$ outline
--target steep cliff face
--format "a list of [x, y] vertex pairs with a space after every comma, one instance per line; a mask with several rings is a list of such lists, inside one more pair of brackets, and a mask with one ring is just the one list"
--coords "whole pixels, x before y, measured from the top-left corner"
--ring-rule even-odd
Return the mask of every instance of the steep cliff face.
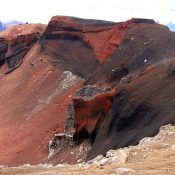
[[2, 46], [0, 51], [1, 59], [1, 66], [3, 66], [3, 62], [5, 65], [6, 63], [8, 68], [5, 72], [5, 74], [6, 74], [12, 71], [18, 67], [22, 62], [25, 55], [33, 45], [37, 42], [39, 38], [42, 34], [44, 30], [45, 26], [40, 24], [30, 24], [32, 25], [27, 25], [15, 26], [0, 33], [0, 37], [2, 42], [1, 44]]
[[[110, 55], [116, 49], [115, 44], [117, 45], [122, 39], [122, 31], [117, 33], [117, 34], [114, 38], [113, 32], [115, 24], [115, 23], [103, 21], [93, 20], [85, 20], [76, 18], [64, 17], [53, 17], [50, 22], [46, 30], [45, 40], [46, 39], [51, 39], [56, 38], [68, 40], [74, 40], [81, 41], [87, 49], [92, 49], [94, 59], [96, 59], [100, 62], [104, 62], [105, 60], [104, 59]], [[110, 50], [110, 46], [111, 44], [111, 48]]]
[[[0, 33], [0, 121], [0, 164], [13, 165], [28, 163], [36, 164], [36, 163], [53, 161], [55, 163], [63, 161], [60, 156], [67, 157], [63, 160], [74, 164], [77, 160], [77, 147], [82, 158], [86, 154], [81, 152], [81, 145], [84, 140], [88, 140], [91, 147], [86, 159], [94, 158], [97, 154], [104, 154], [108, 149], [123, 147], [132, 144], [136, 144], [142, 137], [155, 135], [160, 126], [165, 124], [174, 122], [174, 91], [173, 93], [174, 80], [175, 33], [170, 31], [164, 26], [157, 24], [152, 20], [144, 19], [134, 19], [124, 22], [118, 23], [94, 20], [87, 20], [70, 17], [61, 17], [57, 16], [52, 18], [47, 27], [39, 24], [23, 25], [11, 28], [5, 31]], [[73, 131], [73, 136], [75, 143], [74, 147], [66, 148], [50, 159], [48, 159], [48, 144], [55, 134], [57, 134], [69, 131]], [[75, 151], [71, 155], [71, 150]]]
[[8, 45], [6, 40], [2, 38], [0, 38], [0, 66], [2, 66], [5, 60], [4, 59], [5, 56], [8, 48]]
[[113, 100], [115, 93], [115, 91], [108, 90], [104, 88], [101, 88], [93, 86], [86, 86], [84, 87], [78, 91], [76, 93], [73, 99], [74, 115], [74, 126], [75, 130], [74, 137], [76, 139], [81, 140], [81, 138], [87, 138], [93, 143], [94, 140], [99, 129], [104, 121], [107, 114], [111, 108], [112, 106]]

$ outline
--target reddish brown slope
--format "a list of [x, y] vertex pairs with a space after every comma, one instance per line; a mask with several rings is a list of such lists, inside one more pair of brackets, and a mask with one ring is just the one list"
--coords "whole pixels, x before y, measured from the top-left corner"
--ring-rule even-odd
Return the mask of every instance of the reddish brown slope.
[[[1, 33], [0, 46], [0, 71], [1, 75], [0, 80], [0, 150], [0, 164], [17, 165], [27, 163], [38, 163], [47, 159], [48, 153], [48, 144], [54, 133], [63, 132], [67, 115], [67, 106], [72, 102], [72, 98], [75, 91], [84, 85], [84, 78], [86, 83], [117, 86], [121, 78], [129, 73], [137, 73], [146, 67], [168, 57], [175, 55], [174, 34], [165, 27], [157, 24], [151, 20], [135, 19], [122, 23], [115, 23], [66, 17], [53, 17], [44, 31], [44, 26], [37, 27], [33, 25], [16, 26], [16, 33], [11, 29], [5, 33]], [[101, 104], [104, 108], [102, 118], [106, 120], [105, 131], [99, 127], [97, 131], [97, 137], [90, 153], [88, 157], [93, 157], [98, 153], [103, 153], [108, 149], [113, 148], [118, 146], [114, 139], [118, 141], [121, 137], [114, 138], [117, 134], [115, 128], [109, 131], [109, 125], [111, 118], [115, 118], [115, 110], [118, 109], [118, 104], [112, 106], [113, 113], [107, 114], [108, 110], [111, 108], [113, 95], [103, 95], [86, 102], [85, 109], [76, 105], [76, 111], [77, 117], [75, 121], [92, 133], [88, 127], [87, 123], [82, 123], [80, 119], [82, 114], [86, 114], [86, 118], [93, 119], [91, 124], [98, 125], [98, 122], [92, 117], [99, 117], [98, 108]], [[136, 137], [130, 137], [127, 143], [130, 141], [135, 144], [137, 140], [144, 136], [155, 133], [153, 132], [146, 132]], [[108, 147], [101, 147], [105, 143], [107, 130], [113, 137], [109, 140]], [[141, 85], [136, 86], [128, 90], [133, 96], [138, 93], [137, 91]], [[6, 76], [2, 73], [7, 69], [7, 65], [10, 70]], [[155, 126], [157, 127], [161, 124], [174, 120], [171, 118]], [[155, 102], [152, 108], [160, 103]], [[123, 141], [120, 146], [127, 145]], [[118, 123], [113, 122], [115, 126], [118, 127]], [[124, 132], [123, 137], [124, 138], [128, 132]], [[124, 94], [123, 96], [119, 100], [125, 99]], [[152, 76], [145, 82], [148, 83]], [[92, 125], [91, 128], [96, 129], [96, 127]], [[150, 131], [155, 131], [153, 127]], [[144, 62], [145, 58], [149, 61]], [[147, 99], [148, 95], [143, 97]], [[98, 143], [102, 143], [99, 147]], [[154, 83], [157, 80], [153, 79]], [[163, 84], [161, 80], [160, 85]], [[97, 107], [95, 110], [93, 106]], [[122, 107], [120, 106], [120, 113]]]
[[[77, 38], [78, 39], [82, 40], [82, 42], [89, 47], [93, 49], [93, 54], [97, 60], [101, 62], [101, 63], [104, 62], [107, 57], [110, 56], [122, 40], [123, 34], [125, 28], [121, 28], [124, 26], [115, 27], [115, 23], [103, 21], [98, 21], [84, 20], [76, 18], [64, 17], [59, 17], [57, 16], [52, 18], [46, 30], [46, 39], [48, 39], [51, 37], [60, 37], [61, 39], [65, 38], [69, 39], [72, 37], [73, 40]], [[114, 34], [115, 31], [118, 34]]]
[[62, 74], [62, 72], [56, 69], [48, 63], [47, 58], [42, 55], [36, 58], [34, 54], [38, 46], [36, 44], [26, 56], [25, 61], [19, 69], [10, 74], [1, 78], [0, 85], [1, 96], [0, 99], [0, 107], [1, 127], [0, 131], [1, 135], [0, 142], [1, 155], [0, 164], [16, 165], [26, 163], [38, 163], [47, 157], [48, 153], [48, 148], [47, 146], [54, 133], [59, 132], [63, 132], [65, 119], [67, 110], [67, 105], [70, 103], [71, 99], [69, 95], [73, 94], [77, 88], [81, 85], [81, 81], [71, 88], [63, 93], [61, 88], [59, 90], [59, 80]]
[[[38, 163], [47, 158], [48, 154], [48, 148], [47, 146], [49, 141], [55, 132], [62, 132], [64, 128], [64, 123], [67, 110], [67, 106], [71, 100], [71, 96], [82, 83], [81, 79], [76, 79], [71, 84], [63, 88], [64, 82], [67, 77], [64, 77], [63, 70], [55, 69], [49, 62], [48, 57], [43, 54], [39, 54], [40, 47], [38, 44], [34, 44], [24, 57], [20, 58], [25, 61], [18, 69], [6, 75], [1, 74], [0, 85], [0, 90], [1, 94], [0, 99], [0, 117], [1, 121], [0, 125], [0, 164], [15, 165], [26, 163]], [[12, 37], [10, 42], [14, 41], [14, 52], [22, 50], [27, 46], [30, 48], [30, 37], [39, 31], [34, 24], [34, 26], [19, 26], [20, 30], [14, 35], [13, 29], [0, 34], [6, 38]], [[18, 40], [22, 36], [25, 40]], [[62, 93], [63, 89], [68, 90]], [[3, 70], [4, 65], [0, 67]], [[11, 36], [12, 33], [14, 36]]]

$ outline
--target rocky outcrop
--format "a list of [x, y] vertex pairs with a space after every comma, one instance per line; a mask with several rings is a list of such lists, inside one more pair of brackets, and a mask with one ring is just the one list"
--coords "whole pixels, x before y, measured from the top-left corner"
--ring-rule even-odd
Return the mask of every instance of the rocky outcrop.
[[56, 135], [52, 138], [53, 139], [49, 141], [49, 153], [48, 158], [51, 158], [57, 153], [63, 149], [67, 149], [65, 148], [73, 146], [73, 136], [68, 134], [62, 133], [58, 134], [54, 134]]
[[[86, 154], [81, 151], [84, 143], [87, 139], [86, 147], [90, 146], [94, 141], [97, 134], [104, 120], [112, 106], [113, 98], [115, 94], [115, 90], [112, 91], [110, 88], [104, 88], [96, 86], [89, 85], [83, 87], [76, 91], [73, 97], [71, 104], [68, 105], [67, 110], [67, 117], [65, 121], [64, 132], [60, 134], [56, 134], [53, 138], [49, 143], [49, 158], [51, 158], [57, 154], [62, 154], [62, 152], [65, 152], [70, 149], [72, 150], [72, 157], [76, 156], [77, 162], [85, 160]], [[79, 154], [79, 155], [74, 154], [73, 150], [73, 146], [78, 148], [79, 147], [81, 148]], [[83, 158], [79, 158], [80, 155]]]
[[151, 65], [156, 64], [161, 60], [166, 58], [170, 58], [175, 55], [173, 43], [175, 42], [175, 34], [169, 31], [167, 27], [154, 23], [137, 23], [132, 27], [127, 29], [124, 34], [123, 40], [118, 49], [114, 51], [112, 55], [108, 58], [106, 62], [97, 68], [94, 73], [95, 76], [91, 76], [88, 81], [88, 83], [92, 84], [97, 82], [103, 84], [107, 82], [116, 87], [116, 82], [119, 82], [121, 78], [129, 74], [138, 73], [139, 71], [144, 69]]
[[74, 94], [73, 101], [68, 107], [67, 117], [65, 125], [65, 133], [68, 133], [73, 135], [74, 137], [74, 141], [81, 141], [88, 138], [91, 142], [93, 142], [99, 129], [105, 118], [109, 110], [111, 109], [115, 92], [114, 90], [112, 91], [108, 88], [103, 88], [95, 86], [88, 85], [80, 89]]
[[[2, 45], [0, 51], [1, 59], [0, 57], [1, 63], [1, 67], [5, 62], [7, 65], [8, 69], [5, 73], [5, 74], [9, 73], [21, 65], [22, 62], [25, 55], [30, 49], [38, 40], [39, 38], [42, 34], [44, 30], [44, 25], [36, 25], [30, 24], [32, 25], [27, 25], [15, 26], [11, 28], [6, 30], [0, 34], [1, 40], [2, 41], [1, 44]], [[30, 30], [31, 28], [31, 32]]]
[[38, 39], [40, 36], [40, 34], [38, 33], [32, 33], [28, 35], [21, 35], [16, 38], [15, 38], [10, 41], [8, 41], [8, 50], [6, 54], [5, 58], [7, 62], [9, 69], [11, 69], [17, 65], [23, 59], [25, 55], [28, 51]]

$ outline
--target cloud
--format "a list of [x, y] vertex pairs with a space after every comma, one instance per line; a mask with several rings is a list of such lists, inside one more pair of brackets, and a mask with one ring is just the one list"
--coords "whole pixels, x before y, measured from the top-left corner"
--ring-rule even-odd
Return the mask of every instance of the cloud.
[[172, 17], [175, 16], [175, 4], [174, 0], [146, 0], [148, 1], [142, 0], [83, 0], [26, 0], [6, 0], [1, 2], [1, 6], [0, 13], [1, 20], [9, 20], [14, 19], [22, 21], [37, 22], [47, 23], [52, 16], [58, 15], [75, 16], [85, 18], [101, 19], [115, 21], [122, 21], [134, 17], [148, 18], [152, 18], [161, 23], [166, 24], [171, 23], [169, 22], [175, 23], [175, 18]]

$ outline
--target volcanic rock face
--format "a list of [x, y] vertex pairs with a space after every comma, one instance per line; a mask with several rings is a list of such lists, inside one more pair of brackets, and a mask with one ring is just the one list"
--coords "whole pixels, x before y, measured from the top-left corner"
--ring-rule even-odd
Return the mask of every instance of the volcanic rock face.
[[53, 139], [49, 141], [49, 153], [48, 158], [50, 158], [54, 156], [55, 154], [63, 149], [64, 149], [70, 145], [71, 147], [73, 144], [73, 136], [71, 135], [66, 134], [62, 133], [58, 134], [55, 134], [54, 138]]
[[[87, 156], [87, 160], [93, 158], [99, 154], [105, 154], [107, 150], [127, 146], [131, 144], [136, 144], [144, 137], [155, 135], [161, 125], [175, 122], [174, 99], [175, 45], [175, 33], [169, 31], [166, 27], [156, 23], [152, 20], [142, 19], [133, 19], [125, 22], [117, 23], [94, 20], [86, 20], [70, 17], [61, 17], [57, 16], [52, 18], [47, 27], [38, 24], [34, 25], [21, 25], [7, 30], [0, 33], [0, 118], [0, 164], [13, 165], [28, 163], [36, 164], [42, 161], [48, 162], [54, 160], [55, 163], [61, 162], [60, 156], [67, 157], [63, 160], [70, 163], [76, 163], [76, 154], [70, 154], [70, 148], [66, 148], [62, 152], [58, 152], [52, 160], [48, 159], [48, 143], [55, 135], [66, 132], [63, 134], [72, 133], [74, 141], [79, 141], [77, 148], [81, 148], [81, 142], [87, 139], [91, 148]], [[64, 142], [56, 140], [56, 147]], [[7, 75], [1, 74], [5, 72], [10, 74]], [[69, 160], [74, 156], [74, 161]], [[80, 150], [80, 154], [85, 155]], [[7, 140], [7, 133], [9, 133]]]
[[112, 107], [113, 99], [115, 92], [116, 91], [108, 91], [104, 88], [101, 88], [93, 86], [86, 86], [84, 87], [78, 91], [76, 93], [73, 99], [74, 113], [74, 124], [75, 130], [74, 137], [79, 140], [82, 138], [89, 138], [91, 142], [93, 142], [99, 129], [111, 107]]
[[[19, 66], [22, 62], [25, 55], [34, 44], [35, 43], [36, 43], [40, 36], [41, 36], [44, 29], [44, 25], [35, 24], [37, 25], [35, 25], [31, 24], [33, 25], [15, 26], [5, 31], [0, 33], [0, 38], [1, 42], [0, 49], [0, 55], [1, 55], [0, 59], [2, 63], [0, 65], [2, 66], [5, 61], [9, 69], [4, 73], [8, 73], [10, 72]], [[32, 30], [29, 29], [33, 28], [32, 29]]]
[[79, 140], [87, 138], [91, 139], [92, 142], [94, 137], [95, 138], [96, 134], [101, 124], [104, 120], [105, 117], [112, 106], [113, 100], [114, 94], [115, 96], [115, 91], [111, 91], [111, 89], [108, 89], [95, 86], [87, 85], [89, 86], [85, 86], [77, 91], [75, 94], [73, 98], [73, 102], [68, 106], [68, 113], [65, 126], [65, 132], [73, 134], [75, 140]]
[[2, 66], [5, 60], [4, 61], [5, 54], [6, 56], [7, 48], [8, 48], [7, 41], [5, 39], [1, 38], [0, 39], [0, 66]]
[[[87, 21], [80, 19], [76, 18], [62, 17], [53, 17], [48, 26], [46, 30], [45, 40], [49, 39], [48, 40], [55, 38], [73, 40], [79, 40], [83, 42], [84, 46], [88, 48], [88, 47], [93, 49], [94, 51], [93, 55], [97, 57], [95, 58], [101, 62], [103, 62], [105, 58], [111, 54], [116, 49], [115, 45], [119, 44], [122, 39], [122, 33], [118, 32], [118, 35], [113, 38], [113, 36], [111, 36], [111, 30], [113, 30], [114, 24], [115, 23], [103, 21], [95, 21], [87, 20]], [[112, 45], [110, 49], [110, 44]]]
[[[119, 148], [127, 146], [132, 145], [138, 144], [139, 140], [148, 135], [153, 136], [157, 132], [159, 127], [165, 124], [175, 123], [174, 110], [171, 105], [172, 105], [174, 97], [173, 87], [174, 85], [173, 77], [171, 73], [174, 69], [175, 57], [168, 60], [163, 60], [166, 62], [157, 65], [153, 68], [154, 67], [149, 68], [143, 72], [143, 74], [139, 75], [138, 78], [127, 85], [125, 85], [125, 88], [118, 92], [115, 97], [112, 109], [108, 114], [102, 126], [98, 132], [97, 136], [90, 152], [87, 158], [90, 159], [97, 155], [105, 153], [108, 150], [112, 148]], [[110, 144], [103, 145], [104, 140]]]

